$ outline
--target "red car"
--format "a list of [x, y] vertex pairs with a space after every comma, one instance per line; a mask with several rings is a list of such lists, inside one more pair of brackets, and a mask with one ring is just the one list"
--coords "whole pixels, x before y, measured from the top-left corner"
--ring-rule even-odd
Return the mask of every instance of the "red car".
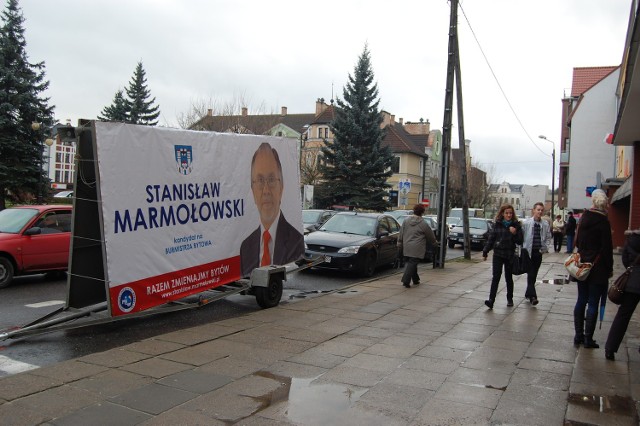
[[72, 217], [72, 207], [68, 205], [35, 205], [31, 206], [22, 206], [5, 209], [0, 212], [0, 288], [8, 286], [12, 281], [14, 276], [56, 271], [66, 271], [68, 267]]

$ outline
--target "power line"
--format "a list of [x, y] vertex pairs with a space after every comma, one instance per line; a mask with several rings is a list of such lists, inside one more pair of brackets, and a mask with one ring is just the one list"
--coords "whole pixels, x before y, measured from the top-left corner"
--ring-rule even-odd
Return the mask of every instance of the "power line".
[[499, 81], [486, 55], [485, 54], [477, 37], [461, 4], [459, 4], [460, 8], [472, 34], [488, 67], [502, 94], [513, 114], [522, 129], [527, 137], [530, 141], [539, 151], [545, 155], [552, 156], [544, 152], [535, 142], [531, 137], [524, 126], [519, 117], [508, 98]]

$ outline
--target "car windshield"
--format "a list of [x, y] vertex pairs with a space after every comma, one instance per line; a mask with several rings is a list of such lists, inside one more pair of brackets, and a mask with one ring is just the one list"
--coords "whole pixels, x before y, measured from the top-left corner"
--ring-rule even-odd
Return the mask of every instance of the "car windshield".
[[322, 231], [346, 233], [367, 236], [374, 236], [376, 228], [377, 221], [375, 218], [355, 215], [338, 215], [340, 214], [334, 216], [325, 223], [320, 230]]
[[486, 220], [484, 219], [471, 219], [470, 217], [469, 222], [469, 227], [472, 228], [487, 229], [488, 224]]
[[405, 220], [409, 217], [411, 216], [409, 215], [404, 215], [396, 218], [397, 221], [401, 226], [404, 221]]
[[306, 224], [312, 224], [317, 223], [318, 220], [322, 212], [323, 211], [314, 211], [308, 210], [304, 211], [303, 209], [303, 223]]
[[447, 217], [446, 220], [447, 225], [454, 226], [458, 224], [461, 220], [460, 218], [454, 217]]
[[34, 209], [7, 209], [0, 211], [0, 232], [7, 233], [18, 233], [25, 225], [29, 221], [38, 214], [38, 210]]

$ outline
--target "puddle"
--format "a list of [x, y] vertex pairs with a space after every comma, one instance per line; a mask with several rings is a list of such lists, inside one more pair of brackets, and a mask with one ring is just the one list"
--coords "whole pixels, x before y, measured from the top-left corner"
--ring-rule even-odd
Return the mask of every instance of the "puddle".
[[316, 295], [331, 293], [338, 294], [357, 293], [357, 290], [341, 290], [337, 291], [331, 290], [313, 290], [309, 291], [305, 291], [289, 295], [289, 299], [302, 299]]
[[631, 417], [637, 419], [636, 417], [637, 413], [634, 402], [630, 397], [610, 396], [585, 395], [570, 393], [568, 400], [569, 403], [578, 405], [590, 410], [602, 413], [614, 414]]
[[369, 389], [363, 388], [357, 388], [342, 384], [312, 384], [319, 376], [305, 379], [297, 378], [287, 378], [274, 375], [267, 372], [258, 372], [257, 375], [278, 380], [285, 385], [273, 392], [256, 399], [264, 403], [262, 409], [281, 403], [278, 413], [293, 423], [309, 425], [330, 424], [340, 424], [344, 418], [345, 412]]
[[565, 276], [557, 276], [556, 278], [550, 279], [544, 279], [540, 281], [540, 282], [544, 284], [559, 285], [564, 285], [569, 284], [569, 279]]

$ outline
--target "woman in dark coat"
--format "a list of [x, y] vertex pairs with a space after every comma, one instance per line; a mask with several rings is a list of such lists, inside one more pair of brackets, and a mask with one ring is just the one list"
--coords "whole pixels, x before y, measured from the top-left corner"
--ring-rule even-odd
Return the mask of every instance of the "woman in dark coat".
[[489, 299], [485, 300], [485, 304], [489, 309], [493, 308], [504, 264], [504, 269], [507, 292], [507, 306], [513, 306], [513, 292], [514, 284], [511, 269], [511, 264], [516, 246], [523, 243], [523, 232], [520, 224], [516, 216], [514, 208], [510, 205], [502, 205], [496, 216], [492, 231], [490, 232], [488, 240], [483, 250], [483, 259], [486, 261], [489, 251], [494, 250], [492, 269], [493, 274], [490, 292]]
[[611, 228], [607, 217], [608, 199], [603, 190], [597, 190], [592, 193], [592, 208], [584, 213], [580, 219], [576, 237], [576, 246], [582, 262], [594, 263], [587, 280], [577, 282], [578, 296], [574, 309], [575, 345], [584, 344], [584, 348], [599, 348], [599, 346], [593, 339], [597, 318], [598, 309], [601, 296], [606, 293], [608, 286], [608, 280], [613, 274], [613, 254]]
[[[615, 360], [615, 354], [618, 350], [632, 316], [636, 307], [640, 301], [640, 267], [634, 267], [627, 283], [625, 290], [624, 297], [611, 326], [605, 346], [605, 355], [606, 359]], [[640, 254], [640, 230], [631, 231], [629, 230], [625, 232], [626, 240], [622, 255], [622, 261], [625, 267], [629, 267], [638, 262], [637, 259]]]

